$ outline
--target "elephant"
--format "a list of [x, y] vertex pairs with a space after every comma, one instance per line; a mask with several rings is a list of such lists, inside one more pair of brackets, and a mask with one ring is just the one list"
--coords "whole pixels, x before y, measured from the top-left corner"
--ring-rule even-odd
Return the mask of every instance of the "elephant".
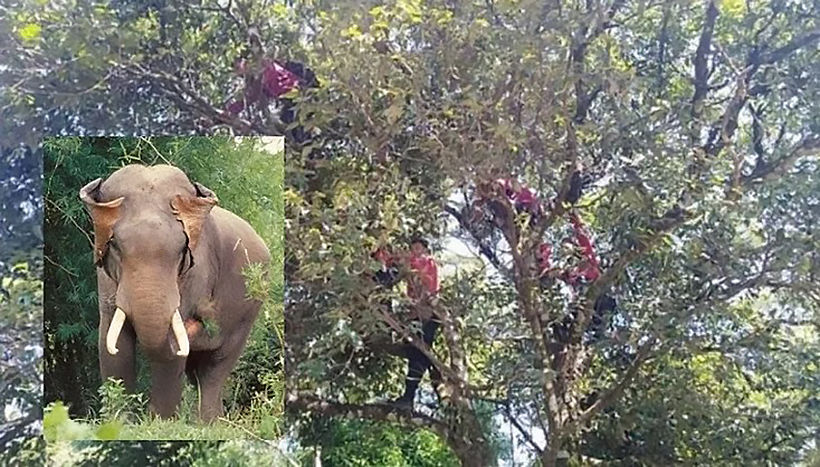
[[270, 264], [270, 254], [263, 240], [245, 220], [218, 205], [217, 196], [205, 186], [191, 181], [182, 170], [170, 165], [147, 166], [134, 164], [120, 168], [105, 179], [98, 178], [82, 188], [79, 194], [93, 221], [93, 257], [96, 268], [99, 299], [99, 367], [103, 380], [112, 377], [122, 380], [127, 391], [134, 392], [136, 383], [136, 349], [137, 343], [150, 364], [151, 382], [149, 411], [162, 418], [175, 417], [181, 398], [184, 371], [192, 383], [198, 385], [200, 397], [198, 415], [203, 422], [209, 422], [223, 414], [222, 387], [242, 352], [261, 305], [260, 301], [248, 298], [242, 269], [255, 262], [266, 267]]

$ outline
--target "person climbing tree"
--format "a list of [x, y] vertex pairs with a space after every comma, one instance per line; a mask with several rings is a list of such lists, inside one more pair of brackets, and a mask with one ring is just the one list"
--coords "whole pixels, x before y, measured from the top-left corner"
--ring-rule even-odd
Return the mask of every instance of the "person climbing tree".
[[537, 255], [539, 270], [539, 277], [547, 281], [555, 276], [559, 277], [575, 289], [583, 283], [588, 283], [597, 279], [600, 275], [599, 262], [595, 253], [593, 245], [585, 226], [576, 212], [571, 212], [569, 216], [575, 238], [574, 242], [581, 250], [583, 257], [581, 263], [565, 271], [556, 272], [551, 266], [552, 249], [550, 244], [545, 242], [540, 245]]
[[[240, 60], [236, 66], [236, 72], [245, 78], [245, 84], [241, 98], [229, 102], [226, 106], [227, 112], [233, 115], [237, 115], [252, 105], [267, 106], [270, 100], [275, 100], [279, 111], [279, 121], [288, 126], [297, 120], [297, 110], [292, 98], [285, 96], [296, 88], [315, 88], [320, 85], [314, 73], [308, 66], [296, 61], [288, 61], [283, 64], [275, 60], [264, 59], [256, 70], [247, 60]], [[310, 139], [311, 134], [300, 125], [286, 130], [285, 136], [300, 144], [307, 143]]]
[[[439, 291], [438, 270], [437, 263], [430, 255], [429, 244], [425, 239], [415, 238], [411, 241], [409, 253], [401, 253], [397, 256], [390, 255], [386, 252], [379, 255], [384, 265], [393, 265], [400, 261], [408, 269], [406, 294], [410, 302], [410, 318], [420, 323], [420, 332], [419, 336], [426, 345], [431, 349], [435, 336], [440, 324], [434, 309]], [[404, 392], [400, 397], [390, 402], [393, 405], [403, 408], [411, 409], [419, 383], [429, 368], [433, 382], [437, 385], [441, 378], [440, 372], [432, 365], [428, 357], [416, 345], [407, 345], [406, 353], [408, 361], [408, 366]], [[383, 276], [385, 280], [389, 278], [388, 274]]]
[[[549, 287], [556, 278], [560, 279], [570, 286], [574, 297], [580, 295], [585, 287], [600, 276], [600, 264], [596, 254], [589, 233], [577, 213], [569, 212], [569, 218], [572, 226], [574, 239], [565, 239], [564, 243], [581, 249], [581, 262], [564, 271], [552, 268], [552, 248], [550, 244], [545, 242], [540, 245], [537, 254], [539, 273], [542, 287]], [[610, 295], [604, 292], [596, 300], [594, 307], [594, 313], [588, 330], [595, 336], [599, 336], [605, 319], [616, 307], [616, 300]], [[568, 343], [568, 331], [573, 319], [568, 315], [563, 322], [554, 324], [553, 333], [560, 342], [564, 345]], [[555, 326], [560, 326], [560, 330]]]
[[[557, 278], [568, 284], [576, 297], [586, 285], [600, 277], [600, 265], [589, 233], [577, 213], [570, 210], [568, 217], [572, 226], [574, 239], [565, 239], [565, 244], [574, 245], [580, 248], [582, 256], [581, 262], [566, 270], [553, 269], [551, 258], [553, 252], [552, 245], [546, 242], [541, 243], [534, 252], [538, 275], [543, 287], [547, 287]], [[484, 206], [489, 207], [496, 225], [503, 229], [508, 226], [505, 211], [497, 198], [504, 195], [513, 206], [517, 214], [529, 213], [531, 222], [536, 222], [545, 210], [536, 193], [525, 185], [514, 179], [506, 178], [499, 178], [489, 182], [479, 182], [476, 187], [476, 210], [483, 210]], [[607, 314], [611, 313], [616, 308], [616, 301], [611, 295], [604, 293], [596, 299], [595, 310], [590, 329], [596, 335], [600, 333], [600, 328]], [[590, 182], [589, 178], [579, 170], [575, 170], [571, 176], [565, 200], [573, 206], [581, 198], [584, 186]], [[557, 323], [568, 330], [571, 323], [571, 317], [567, 317], [567, 322]], [[554, 334], [560, 337], [569, 333], [556, 329]], [[482, 218], [478, 215], [473, 215], [474, 221]], [[557, 199], [549, 203], [554, 205]]]
[[508, 178], [500, 178], [487, 182], [480, 182], [476, 185], [475, 194], [475, 199], [470, 217], [470, 223], [490, 221], [502, 230], [506, 230], [511, 225], [508, 212], [501, 199], [506, 198], [514, 209], [517, 216], [527, 212], [531, 224], [538, 221], [543, 212], [541, 202], [533, 191], [516, 180]]

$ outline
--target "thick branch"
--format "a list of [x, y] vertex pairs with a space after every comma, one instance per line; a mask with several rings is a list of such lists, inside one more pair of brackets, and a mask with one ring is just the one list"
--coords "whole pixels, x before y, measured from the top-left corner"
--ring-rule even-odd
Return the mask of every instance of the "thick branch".
[[699, 44], [695, 54], [694, 63], [695, 71], [694, 80], [695, 90], [692, 99], [692, 115], [694, 121], [701, 115], [703, 102], [709, 88], [708, 81], [710, 74], [707, 55], [709, 55], [711, 50], [711, 43], [718, 11], [714, 0], [710, 0], [708, 4], [704, 24], [699, 41]]
[[276, 134], [284, 134], [284, 128], [275, 122], [269, 122], [271, 127], [264, 127], [244, 120], [227, 112], [218, 109], [195, 91], [189, 88], [175, 76], [161, 71], [151, 71], [137, 64], [130, 66], [122, 64], [113, 64], [129, 74], [151, 80], [170, 98], [176, 102], [179, 106], [201, 116], [208, 118], [215, 122], [225, 124], [243, 133]]
[[408, 341], [426, 356], [435, 367], [437, 369], [451, 381], [460, 383], [462, 385], [466, 385], [466, 382], [460, 379], [460, 376], [453, 369], [446, 365], [438, 359], [427, 344], [417, 336], [410, 332], [407, 327], [402, 325], [385, 310], [381, 307], [380, 312], [380, 319], [386, 323], [392, 329]]
[[621, 396], [624, 391], [631, 383], [644, 363], [649, 359], [654, 340], [653, 339], [641, 346], [636, 356], [622, 377], [606, 390], [591, 406], [581, 413], [579, 417], [571, 423], [566, 425], [565, 433], [570, 433], [579, 427], [583, 427], [599, 413], [610, 405]]
[[789, 170], [799, 158], [806, 156], [817, 155], [820, 150], [820, 138], [816, 137], [811, 137], [805, 139], [787, 155], [775, 161], [757, 165], [751, 174], [742, 178], [742, 184], [748, 184], [759, 180], [766, 181], [778, 176], [781, 176]]
[[507, 277], [511, 277], [510, 271], [506, 268], [490, 246], [488, 245], [477, 236], [470, 224], [455, 207], [446, 204], [443, 209], [457, 220], [461, 227], [471, 234], [482, 255], [503, 275]]
[[504, 406], [507, 418], [510, 422], [513, 425], [532, 448], [535, 452], [539, 454], [543, 452], [543, 448], [538, 445], [529, 433], [524, 428], [513, 415], [510, 407], [508, 401]]
[[787, 44], [760, 57], [759, 64], [773, 64], [785, 58], [793, 52], [810, 45], [820, 39], [820, 30], [815, 30], [808, 34], [797, 38]]
[[450, 430], [449, 426], [441, 421], [426, 415], [416, 412], [410, 409], [387, 404], [354, 404], [331, 401], [322, 399], [311, 393], [304, 391], [292, 391], [287, 394], [287, 409], [296, 413], [309, 412], [331, 417], [344, 417], [354, 419], [367, 419], [371, 420], [395, 422], [409, 427], [431, 429], [447, 440], [456, 440], [460, 443], [466, 443], [466, 440], [458, 439], [458, 435]]

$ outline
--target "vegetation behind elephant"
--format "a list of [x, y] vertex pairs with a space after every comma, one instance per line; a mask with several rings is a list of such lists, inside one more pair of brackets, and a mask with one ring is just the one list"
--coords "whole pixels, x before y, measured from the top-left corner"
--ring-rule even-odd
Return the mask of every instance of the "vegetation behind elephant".
[[254, 263], [269, 265], [270, 254], [262, 239], [246, 221], [217, 205], [217, 196], [201, 184], [190, 181], [180, 169], [167, 165], [146, 166], [130, 165], [116, 171], [105, 180], [95, 179], [80, 190], [80, 197], [90, 212], [94, 228], [94, 259], [97, 269], [99, 300], [99, 354], [101, 377], [121, 378], [129, 391], [135, 391], [136, 377], [135, 347], [137, 343], [148, 358], [151, 368], [150, 410], [164, 418], [175, 414], [181, 398], [184, 370], [200, 390], [199, 417], [207, 422], [223, 413], [221, 389], [244, 348], [262, 303], [247, 297], [243, 268]]

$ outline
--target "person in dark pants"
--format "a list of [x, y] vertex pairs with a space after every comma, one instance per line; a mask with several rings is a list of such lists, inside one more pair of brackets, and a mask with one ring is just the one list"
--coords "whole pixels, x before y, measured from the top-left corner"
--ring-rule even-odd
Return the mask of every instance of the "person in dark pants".
[[[411, 303], [411, 314], [414, 319], [419, 321], [421, 325], [420, 339], [431, 349], [440, 323], [435, 314], [434, 308], [439, 290], [437, 264], [430, 254], [428, 243], [424, 239], [416, 238], [411, 243], [411, 248], [405, 259], [410, 272], [407, 283], [407, 295]], [[431, 379], [437, 384], [441, 379], [440, 372], [433, 366], [430, 360], [419, 348], [412, 344], [407, 347], [408, 366], [404, 392], [400, 397], [392, 401], [391, 404], [403, 408], [412, 409], [413, 402], [419, 385], [425, 373], [430, 369]]]

